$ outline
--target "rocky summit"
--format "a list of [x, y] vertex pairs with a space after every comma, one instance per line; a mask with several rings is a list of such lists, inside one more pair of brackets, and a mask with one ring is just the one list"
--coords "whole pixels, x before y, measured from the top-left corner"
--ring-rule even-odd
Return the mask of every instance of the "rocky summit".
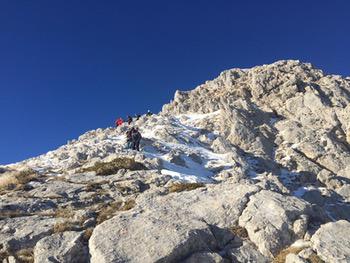
[[[190, 91], [177, 91], [173, 100], [165, 105], [160, 113], [149, 116], [145, 115], [129, 124], [125, 123], [119, 127], [93, 130], [57, 149], [40, 156], [0, 167], [0, 257], [2, 262], [90, 262], [94, 263], [131, 262], [185, 262], [189, 263], [230, 262], [331, 262], [350, 262], [350, 78], [326, 74], [309, 64], [291, 60], [245, 69], [231, 69], [223, 72], [215, 79], [207, 82]], [[126, 133], [129, 128], [137, 126], [142, 134], [141, 151], [126, 149]]]

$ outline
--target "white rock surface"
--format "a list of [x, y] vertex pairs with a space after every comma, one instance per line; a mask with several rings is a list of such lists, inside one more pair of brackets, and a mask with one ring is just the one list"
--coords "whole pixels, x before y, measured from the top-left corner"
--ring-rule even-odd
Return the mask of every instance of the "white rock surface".
[[[296, 238], [296, 237], [301, 235], [299, 227], [295, 234], [295, 223], [306, 214], [310, 213], [308, 204], [295, 197], [286, 196], [276, 193], [264, 190], [250, 197], [250, 200], [247, 206], [239, 220], [239, 224], [247, 229], [249, 237], [257, 246], [262, 254], [271, 257], [283, 248], [291, 244]], [[306, 228], [302, 228], [305, 234]]]
[[96, 227], [89, 242], [91, 262], [140, 262], [154, 262], [158, 261], [171, 262], [182, 260], [194, 253], [213, 250], [228, 243], [234, 236], [227, 228], [235, 225], [248, 200], [248, 196], [256, 192], [258, 188], [252, 185], [223, 184], [201, 189], [162, 196], [144, 196], [133, 212], [129, 212], [118, 215]]
[[48, 217], [41, 217], [36, 215], [34, 216], [21, 217], [15, 218], [11, 218], [0, 220], [0, 251], [14, 251], [25, 248], [34, 246], [40, 239], [50, 234], [54, 225], [56, 221], [55, 219]]
[[288, 254], [286, 257], [285, 263], [307, 263], [307, 261], [301, 257], [297, 255], [293, 254]]
[[83, 243], [83, 232], [79, 232], [67, 231], [68, 232], [59, 233], [46, 237], [40, 240], [36, 245], [34, 251], [34, 262], [37, 263], [59, 262], [64, 263], [81, 263], [88, 262], [88, 255], [87, 248]]
[[344, 220], [340, 220], [340, 221], [328, 223], [324, 225], [323, 224], [312, 237], [311, 240], [313, 244], [313, 248], [317, 253], [321, 259], [327, 262], [341, 263], [350, 262], [350, 223]]

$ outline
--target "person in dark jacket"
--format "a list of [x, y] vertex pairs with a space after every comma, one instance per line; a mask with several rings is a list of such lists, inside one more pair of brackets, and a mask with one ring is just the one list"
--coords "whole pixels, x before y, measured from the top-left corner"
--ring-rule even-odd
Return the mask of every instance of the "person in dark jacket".
[[127, 116], [127, 121], [129, 125], [131, 124], [133, 120], [131, 116]]
[[129, 149], [133, 148], [133, 143], [132, 134], [134, 129], [133, 127], [126, 132], [127, 143], [126, 148]]
[[135, 119], [138, 120], [140, 119], [141, 115], [139, 114], [135, 114]]
[[139, 131], [137, 127], [132, 131], [132, 139], [133, 143], [132, 148], [134, 150], [140, 151], [140, 147], [139, 149], [141, 139], [142, 139], [141, 133]]

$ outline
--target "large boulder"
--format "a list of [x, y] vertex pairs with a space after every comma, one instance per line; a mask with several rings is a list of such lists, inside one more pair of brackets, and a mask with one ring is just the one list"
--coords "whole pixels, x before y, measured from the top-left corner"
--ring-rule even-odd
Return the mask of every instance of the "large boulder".
[[332, 222], [322, 225], [312, 237], [311, 240], [313, 244], [313, 248], [317, 253], [320, 258], [326, 262], [343, 263], [350, 262], [350, 222], [343, 220], [341, 220], [336, 222]]
[[282, 195], [278, 193], [264, 190], [250, 197], [251, 198], [247, 206], [239, 220], [239, 225], [246, 228], [249, 236], [250, 240], [254, 242], [262, 254], [271, 258], [283, 248], [290, 244], [299, 236], [303, 235], [303, 231], [305, 234], [307, 222], [301, 223], [300, 221], [307, 220], [305, 215], [310, 213], [310, 206], [305, 202], [295, 197]]
[[69, 232], [58, 233], [44, 238], [39, 241], [36, 245], [34, 251], [34, 259], [35, 263], [61, 262], [62, 263], [84, 263], [88, 261], [88, 252], [86, 247], [83, 242], [83, 232], [67, 231]]
[[263, 255], [257, 250], [255, 246], [252, 242], [248, 241], [243, 241], [241, 246], [234, 247], [230, 249], [226, 252], [228, 257], [232, 259], [233, 262], [247, 262], [252, 263], [254, 262], [265, 263], [269, 262], [268, 258]]
[[0, 221], [0, 250], [7, 251], [16, 251], [20, 249], [33, 247], [36, 243], [39, 240], [46, 236], [50, 235], [54, 226], [56, 219], [48, 217], [36, 216], [28, 216], [26, 217], [8, 218]]
[[157, 262], [175, 262], [184, 259], [197, 252], [211, 251], [223, 246], [233, 238], [233, 234], [225, 228], [235, 225], [248, 200], [248, 196], [259, 190], [256, 186], [250, 185], [228, 183], [209, 187], [205, 189], [201, 188], [192, 191], [170, 194], [166, 196], [145, 196], [140, 198], [138, 205], [134, 210], [118, 215], [96, 227], [89, 241], [89, 245], [92, 263], [97, 262]]

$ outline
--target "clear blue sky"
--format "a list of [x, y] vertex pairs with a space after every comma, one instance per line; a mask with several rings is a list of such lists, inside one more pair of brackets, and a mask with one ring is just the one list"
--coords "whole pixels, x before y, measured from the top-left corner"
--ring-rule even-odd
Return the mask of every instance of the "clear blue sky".
[[37, 0], [33, 1], [1, 0], [0, 6], [0, 164], [14, 162], [52, 150], [88, 130], [113, 125], [115, 117], [129, 114], [142, 113], [149, 109], [155, 112], [160, 111], [162, 105], [172, 99], [175, 89], [188, 90], [207, 80], [214, 78], [223, 70], [234, 67], [249, 67], [282, 59], [298, 59], [309, 62], [329, 73], [350, 75], [350, 0], [315, 1], [295, 0], [291, 1], [271, 0], [240, 1], [228, 0], [162, 0], [114, 1], [62, 0], [57, 1]]

